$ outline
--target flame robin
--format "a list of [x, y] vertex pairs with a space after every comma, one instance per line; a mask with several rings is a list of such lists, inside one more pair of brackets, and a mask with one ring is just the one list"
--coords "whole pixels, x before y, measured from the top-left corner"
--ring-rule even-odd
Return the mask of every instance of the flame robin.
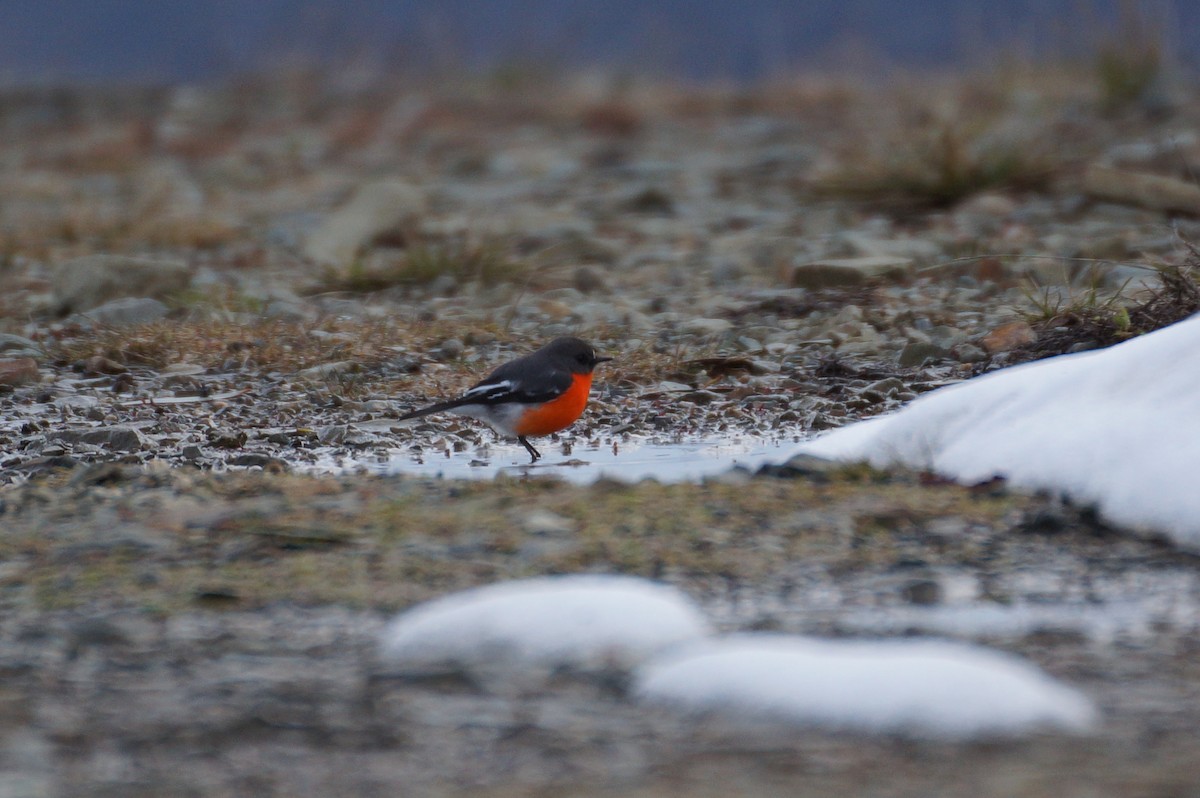
[[531, 462], [536, 462], [542, 455], [528, 440], [528, 436], [548, 435], [566, 428], [578, 418], [586, 407], [595, 366], [613, 358], [600, 356], [592, 345], [576, 337], [559, 337], [533, 353], [501, 365], [459, 397], [412, 411], [399, 417], [401, 421], [447, 411], [484, 421], [502, 435], [516, 438], [531, 455]]

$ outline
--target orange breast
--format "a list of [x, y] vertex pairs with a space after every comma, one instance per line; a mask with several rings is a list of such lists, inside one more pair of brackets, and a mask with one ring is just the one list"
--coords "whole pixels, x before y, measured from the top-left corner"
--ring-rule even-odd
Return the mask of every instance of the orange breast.
[[581, 415], [587, 404], [592, 378], [592, 374], [574, 374], [571, 387], [560, 396], [535, 409], [526, 411], [515, 426], [516, 434], [522, 436], [549, 434], [564, 429], [572, 423]]

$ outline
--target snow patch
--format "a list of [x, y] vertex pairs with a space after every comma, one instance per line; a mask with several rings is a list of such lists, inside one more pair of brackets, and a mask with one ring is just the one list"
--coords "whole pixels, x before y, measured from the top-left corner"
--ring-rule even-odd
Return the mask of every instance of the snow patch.
[[1185, 548], [1200, 549], [1200, 491], [1195, 489], [1194, 476], [1200, 469], [1200, 414], [1197, 410], [1200, 382], [1196, 354], [1200, 349], [1200, 315], [1103, 350], [1056, 357], [999, 371], [926, 394], [895, 414], [850, 425], [802, 445], [799, 452], [841, 460], [866, 460], [879, 467], [901, 464], [928, 469], [967, 484], [1002, 475], [1020, 488], [1060, 490], [1080, 502], [1094, 503], [1106, 519], [1132, 529], [1164, 531]]
[[700, 611], [685, 595], [673, 587], [632, 577], [605, 575], [570, 575], [500, 583], [455, 593], [423, 604], [398, 616], [381, 634], [382, 656], [401, 670], [415, 671], [460, 668], [492, 672], [525, 670], [530, 675], [539, 670], [561, 668], [581, 670], [627, 669], [666, 647], [709, 634], [709, 624]]
[[645, 664], [635, 672], [634, 692], [641, 700], [678, 706], [695, 711], [720, 711], [738, 715], [764, 716], [790, 722], [842, 730], [953, 739], [1013, 735], [1046, 728], [1085, 733], [1097, 723], [1097, 712], [1084, 695], [1055, 681], [1030, 664], [1010, 655], [963, 644], [938, 641], [831, 642], [805, 638], [765, 635], [740, 635], [688, 645]]

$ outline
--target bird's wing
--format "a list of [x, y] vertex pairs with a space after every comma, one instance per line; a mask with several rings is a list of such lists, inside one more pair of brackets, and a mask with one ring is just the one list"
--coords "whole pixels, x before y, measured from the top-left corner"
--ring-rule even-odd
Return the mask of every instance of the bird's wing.
[[498, 370], [470, 389], [460, 399], [460, 404], [476, 404], [491, 405], [508, 402], [531, 404], [549, 401], [561, 395], [571, 387], [573, 380], [571, 373], [564, 370], [556, 370], [538, 374], [535, 380], [517, 375], [502, 368]]
[[500, 367], [459, 397], [414, 410], [397, 418], [402, 421], [470, 405], [494, 405], [511, 402], [526, 404], [535, 404], [552, 400], [567, 391], [574, 381], [570, 371], [556, 369], [538, 374], [535, 380], [521, 373], [525, 371], [517, 360]]

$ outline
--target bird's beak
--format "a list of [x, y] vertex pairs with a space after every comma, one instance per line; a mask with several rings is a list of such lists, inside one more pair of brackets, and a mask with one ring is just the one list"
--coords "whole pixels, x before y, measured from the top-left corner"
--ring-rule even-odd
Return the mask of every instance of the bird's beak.
[[615, 358], [609, 357], [596, 355], [593, 359], [594, 363], [598, 364], [604, 362], [612, 361]]

